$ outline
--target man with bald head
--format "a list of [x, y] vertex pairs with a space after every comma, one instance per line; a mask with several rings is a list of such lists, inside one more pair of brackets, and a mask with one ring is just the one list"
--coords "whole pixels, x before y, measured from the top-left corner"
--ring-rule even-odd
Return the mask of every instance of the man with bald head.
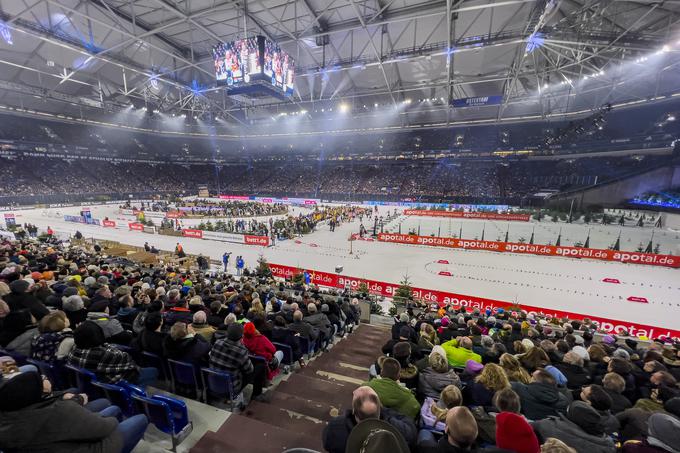
[[477, 448], [476, 441], [478, 434], [478, 428], [477, 423], [471, 411], [467, 407], [459, 406], [451, 409], [447, 412], [445, 434], [436, 445], [418, 444], [420, 453], [442, 453], [483, 452], [487, 453], [508, 451], [492, 447], [484, 449]]
[[361, 421], [369, 419], [379, 419], [391, 424], [402, 434], [409, 445], [414, 445], [417, 432], [414, 421], [393, 410], [382, 406], [378, 395], [371, 387], [362, 386], [353, 391], [352, 407], [343, 414], [330, 420], [323, 433], [323, 441], [324, 449], [330, 453], [345, 453], [346, 445], [351, 431]]

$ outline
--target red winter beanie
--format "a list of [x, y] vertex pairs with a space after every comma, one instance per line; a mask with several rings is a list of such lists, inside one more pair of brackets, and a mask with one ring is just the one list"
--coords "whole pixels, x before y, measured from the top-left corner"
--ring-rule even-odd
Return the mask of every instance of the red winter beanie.
[[540, 453], [540, 446], [538, 440], [533, 430], [526, 420], [520, 415], [510, 412], [500, 412], [496, 418], [496, 447], [513, 451], [517, 453]]

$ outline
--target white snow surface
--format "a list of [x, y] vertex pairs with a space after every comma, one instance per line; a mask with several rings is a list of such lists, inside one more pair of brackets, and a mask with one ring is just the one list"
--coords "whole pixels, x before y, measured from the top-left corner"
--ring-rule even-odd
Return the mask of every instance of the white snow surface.
[[[243, 256], [247, 267], [253, 267], [259, 255], [263, 254], [269, 262], [333, 273], [337, 265], [344, 266], [343, 275], [397, 284], [407, 274], [415, 287], [481, 297], [671, 329], [680, 330], [680, 269], [581, 259], [451, 249], [436, 247], [361, 241], [353, 241], [351, 256], [348, 236], [359, 231], [359, 221], [343, 224], [332, 233], [326, 224], [319, 224], [316, 232], [301, 238], [299, 245], [292, 240], [277, 242], [276, 246], [268, 247], [234, 244], [190, 238], [181, 238], [128, 231], [127, 224], [134, 217], [120, 215], [116, 205], [89, 206], [94, 218], [115, 220], [118, 225], [115, 229], [65, 222], [62, 215], [78, 215], [80, 207], [55, 208], [14, 211], [18, 223], [34, 223], [43, 231], [49, 225], [60, 235], [69, 235], [78, 230], [87, 238], [108, 239], [139, 246], [147, 241], [161, 250], [173, 250], [177, 241], [181, 242], [187, 253], [207, 255], [219, 261], [225, 250]], [[646, 228], [592, 225], [510, 222], [510, 242], [522, 237], [528, 240], [534, 227], [536, 243], [554, 242], [561, 224], [563, 246], [584, 240], [591, 228], [591, 248], [607, 248], [622, 231], [622, 249], [635, 250], [639, 242], [648, 243], [652, 229]], [[509, 222], [413, 217], [400, 217], [385, 226], [385, 231], [397, 231], [399, 219], [403, 221], [402, 232], [407, 233], [409, 228], [421, 227], [421, 235], [437, 234], [441, 225], [441, 236], [458, 235], [461, 224], [464, 238], [480, 238], [483, 223], [486, 241], [504, 238]], [[661, 242], [661, 252], [678, 254], [680, 250], [679, 234], [668, 230], [656, 230], [654, 243]], [[627, 301], [630, 296], [647, 298], [648, 304]], [[393, 207], [379, 207], [379, 216], [394, 211]], [[604, 278], [619, 279], [621, 284], [604, 283]], [[438, 271], [450, 271], [452, 276], [439, 276]], [[366, 228], [371, 232], [373, 224], [364, 219]], [[449, 265], [436, 264], [441, 259], [450, 261]], [[292, 208], [292, 213], [297, 214], [301, 208]]]

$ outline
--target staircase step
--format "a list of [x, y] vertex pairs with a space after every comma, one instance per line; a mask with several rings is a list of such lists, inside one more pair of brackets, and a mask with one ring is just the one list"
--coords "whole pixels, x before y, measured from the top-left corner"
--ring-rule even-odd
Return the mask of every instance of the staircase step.
[[281, 452], [293, 448], [306, 448], [318, 450], [322, 447], [322, 440], [320, 434], [317, 439], [297, 431], [288, 431], [277, 426], [257, 420], [253, 418], [240, 415], [231, 415], [227, 420], [212, 437], [230, 445], [231, 449], [222, 451], [257, 453], [270, 453]]
[[241, 415], [250, 418], [269, 424], [290, 432], [301, 433], [313, 439], [321, 439], [322, 432], [327, 423], [326, 421], [287, 409], [256, 401], [252, 401]]
[[274, 391], [268, 404], [321, 420], [328, 421], [334, 416], [343, 412], [351, 407], [340, 404], [330, 404], [326, 402], [317, 401], [303, 398], [278, 391]]
[[[374, 351], [370, 354], [360, 355], [352, 351], [332, 351], [321, 356], [320, 359], [333, 360], [368, 368], [381, 354], [380, 350]], [[310, 361], [309, 366], [314, 367], [314, 361]]]
[[302, 370], [296, 373], [303, 376], [313, 377], [321, 379], [327, 379], [350, 383], [359, 385], [368, 379], [368, 369], [363, 367], [354, 368], [349, 366], [343, 362], [333, 361], [327, 361], [321, 364], [314, 363], [314, 366], [306, 367]]
[[281, 392], [307, 399], [318, 401], [325, 401], [333, 405], [342, 404], [346, 407], [351, 406], [352, 392], [357, 386], [342, 383], [294, 374], [291, 378], [278, 385], [274, 392]]

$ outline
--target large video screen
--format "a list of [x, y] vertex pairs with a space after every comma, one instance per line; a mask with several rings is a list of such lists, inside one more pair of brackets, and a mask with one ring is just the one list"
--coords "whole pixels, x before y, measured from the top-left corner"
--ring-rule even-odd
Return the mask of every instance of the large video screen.
[[216, 79], [219, 81], [225, 81], [227, 85], [235, 85], [243, 83], [249, 83], [252, 77], [260, 75], [262, 71], [260, 49], [257, 36], [256, 37], [240, 40], [228, 43], [221, 43], [213, 48], [213, 56], [215, 65]]
[[294, 59], [286, 53], [282, 51], [279, 45], [268, 40], [265, 40], [264, 53], [264, 75], [271, 80], [271, 84], [281, 89], [287, 94], [292, 94], [294, 89], [294, 76], [295, 72]]
[[295, 68], [294, 59], [281, 49], [279, 45], [261, 36], [257, 36], [228, 43], [222, 43], [212, 48], [217, 82], [236, 87], [245, 85], [247, 87], [250, 82], [257, 80], [264, 80], [280, 90], [287, 95], [292, 95], [294, 91]]

